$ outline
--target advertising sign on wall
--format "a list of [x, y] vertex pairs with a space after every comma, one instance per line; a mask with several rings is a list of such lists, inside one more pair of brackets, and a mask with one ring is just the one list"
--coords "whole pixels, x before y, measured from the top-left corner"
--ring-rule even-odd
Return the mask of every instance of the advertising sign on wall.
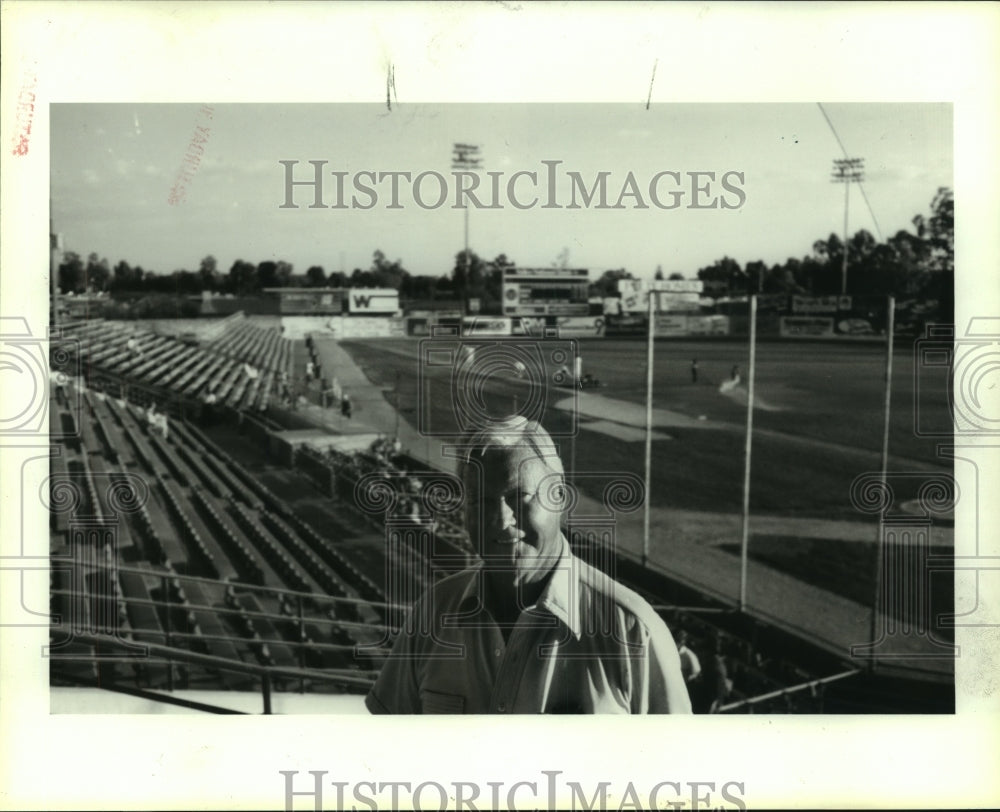
[[780, 335], [787, 337], [828, 337], [834, 335], [833, 327], [834, 321], [831, 317], [782, 316], [780, 320]]
[[462, 334], [468, 336], [510, 336], [512, 332], [512, 319], [507, 317], [474, 316], [462, 318]]
[[605, 335], [605, 318], [600, 316], [586, 317], [561, 317], [557, 319], [556, 327], [559, 338], [570, 338], [599, 337]]
[[352, 314], [372, 315], [379, 314], [394, 314], [399, 310], [398, 291], [391, 289], [371, 289], [351, 288], [348, 292], [348, 312]]
[[688, 334], [688, 330], [687, 326], [688, 318], [683, 315], [657, 315], [654, 322], [655, 330], [655, 335], [660, 337], [683, 336]]
[[342, 339], [363, 338], [400, 337], [406, 335], [407, 325], [403, 319], [391, 318], [374, 318], [340, 316], [330, 318], [327, 323], [327, 328], [335, 338]]
[[833, 314], [839, 311], [850, 311], [852, 307], [852, 297], [847, 295], [840, 296], [832, 295], [816, 297], [793, 295], [791, 305], [792, 314]]
[[687, 316], [687, 329], [689, 335], [728, 335], [730, 331], [730, 325], [729, 316], [723, 315], [709, 315], [705, 316]]
[[617, 316], [605, 316], [605, 336], [630, 336], [645, 335], [647, 332], [647, 317], [640, 315], [621, 315]]

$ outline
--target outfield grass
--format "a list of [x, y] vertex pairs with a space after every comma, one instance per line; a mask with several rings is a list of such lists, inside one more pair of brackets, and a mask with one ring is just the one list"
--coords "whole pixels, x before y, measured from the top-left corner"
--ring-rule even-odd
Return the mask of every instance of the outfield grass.
[[[885, 369], [885, 347], [877, 344], [759, 342], [757, 347], [756, 396], [765, 406], [755, 411], [755, 426], [880, 452], [882, 440]], [[729, 376], [732, 365], [739, 365], [745, 388], [749, 362], [747, 343], [725, 341], [659, 341], [655, 346], [654, 405], [692, 414], [706, 414], [708, 418], [744, 423], [746, 405], [719, 395], [718, 385]], [[936, 426], [948, 421], [948, 399], [942, 376], [922, 376], [919, 407], [915, 402], [914, 357], [912, 345], [902, 340], [894, 352], [890, 432], [890, 454], [935, 463], [937, 438], [917, 437], [913, 431], [917, 410]], [[582, 341], [585, 370], [609, 385], [604, 391], [630, 401], [645, 403], [645, 343], [637, 341]], [[693, 358], [698, 358], [699, 383], [691, 384], [690, 365]]]

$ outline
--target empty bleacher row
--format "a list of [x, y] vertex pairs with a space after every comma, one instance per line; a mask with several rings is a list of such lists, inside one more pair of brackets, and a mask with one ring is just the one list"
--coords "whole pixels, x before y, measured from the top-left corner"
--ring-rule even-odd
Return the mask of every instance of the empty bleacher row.
[[239, 525], [275, 570], [293, 590], [304, 592], [316, 592], [317, 588], [315, 583], [298, 565], [271, 533], [259, 523], [257, 516], [248, 508], [238, 502], [233, 505], [235, 516]]
[[308, 567], [317, 557], [334, 578], [329, 588], [332, 594], [340, 594], [346, 585], [350, 585], [345, 594], [376, 602], [384, 600], [384, 590], [360, 570], [339, 550], [298, 515], [286, 502], [275, 495], [240, 463], [210, 440], [195, 425], [185, 424], [181, 432], [199, 447], [203, 459], [218, 473], [225, 475], [236, 492], [263, 516], [268, 516], [273, 527], [282, 522], [282, 529], [277, 532], [296, 537], [289, 549], [300, 551], [300, 563]]
[[[140, 475], [149, 487], [148, 501], [135, 505], [119, 525], [119, 538], [126, 538], [124, 567], [145, 566], [149, 573], [123, 572], [121, 581], [109, 585], [96, 570], [85, 572], [91, 584], [104, 584], [98, 616], [108, 616], [108, 595], [115, 595], [115, 621], [120, 633], [137, 642], [165, 642], [225, 658], [276, 665], [300, 664], [356, 669], [368, 659], [352, 657], [356, 642], [372, 639], [371, 620], [380, 617], [367, 606], [368, 625], [358, 621], [357, 600], [338, 603], [330, 598], [352, 593], [312, 548], [323, 539], [312, 531], [304, 539], [299, 529], [264, 511], [260, 488], [248, 488], [246, 471], [241, 477], [177, 422], [168, 440], [150, 429], [141, 410], [130, 403], [85, 390], [78, 420], [53, 397], [53, 415], [74, 427], [77, 441], [64, 443], [53, 457], [53, 481], [71, 474], [78, 479], [80, 502], [73, 517], [61, 512], [53, 513], [54, 550], [84, 543], [78, 539], [71, 541], [67, 530], [72, 521], [85, 514], [99, 519], [114, 515], [103, 489], [94, 487], [92, 470], [122, 482], [129, 475]], [[223, 672], [194, 675], [177, 666], [176, 672], [160, 661], [142, 659], [133, 663], [136, 681], [146, 686], [193, 684], [199, 679], [239, 688], [246, 681]], [[222, 586], [209, 581], [190, 584], [186, 591], [156, 585], [167, 573], [186, 580], [192, 575], [227, 579], [239, 591], [236, 607]], [[72, 599], [75, 587], [53, 580], [54, 603]], [[311, 594], [305, 603], [280, 590], [306, 588]], [[244, 590], [253, 585], [269, 587], [248, 602]], [[263, 559], [269, 556], [284, 568], [284, 578]], [[69, 643], [68, 649], [86, 655], [88, 648]], [[306, 561], [308, 571], [294, 563], [296, 558]], [[92, 597], [80, 602], [94, 609]], [[110, 678], [110, 672], [102, 666], [101, 677]], [[120, 678], [124, 666], [113, 666]], [[54, 642], [62, 636], [54, 629]]]
[[244, 541], [238, 532], [202, 491], [196, 489], [192, 493], [195, 504], [202, 512], [203, 516], [210, 525], [212, 531], [231, 557], [239, 573], [239, 580], [258, 585], [265, 585], [265, 575], [256, 555]]
[[261, 328], [243, 318], [235, 321], [228, 319], [204, 346], [193, 346], [184, 341], [117, 322], [85, 322], [66, 327], [56, 345], [73, 357], [90, 385], [104, 389], [133, 385], [155, 388], [164, 397], [198, 398], [240, 409], [265, 411], [283, 383], [292, 378], [292, 341], [282, 337], [278, 328]]
[[244, 480], [238, 479], [229, 466], [229, 462], [211, 449], [201, 432], [187, 424], [179, 423], [174, 426], [173, 431], [184, 444], [191, 454], [196, 454], [207, 470], [214, 474], [220, 486], [228, 489], [227, 498], [234, 498], [239, 495], [240, 500], [255, 510], [263, 509], [264, 505], [260, 498], [247, 487]]

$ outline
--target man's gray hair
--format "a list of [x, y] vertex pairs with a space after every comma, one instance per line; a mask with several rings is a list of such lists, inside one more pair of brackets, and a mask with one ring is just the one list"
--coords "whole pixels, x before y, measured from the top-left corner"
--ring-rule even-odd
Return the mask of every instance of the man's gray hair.
[[552, 438], [539, 422], [516, 416], [496, 423], [471, 435], [463, 445], [460, 461], [463, 474], [470, 466], [475, 464], [473, 460], [484, 457], [488, 451], [505, 450], [515, 451], [522, 450], [532, 454], [553, 472], [564, 476], [564, 467]]

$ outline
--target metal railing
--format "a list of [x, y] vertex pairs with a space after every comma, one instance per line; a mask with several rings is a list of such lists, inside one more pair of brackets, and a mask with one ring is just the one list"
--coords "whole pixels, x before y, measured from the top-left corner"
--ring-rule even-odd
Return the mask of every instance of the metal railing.
[[775, 699], [788, 697], [797, 693], [808, 690], [812, 691], [821, 686], [860, 674], [862, 669], [852, 669], [844, 672], [802, 683], [756, 696], [742, 699], [735, 702], [722, 705], [717, 708], [717, 713], [726, 713], [746, 707], [752, 710], [753, 706]]
[[[178, 662], [224, 671], [259, 677], [263, 708], [262, 713], [266, 715], [272, 714], [272, 698], [274, 679], [282, 677], [291, 680], [325, 682], [344, 688], [346, 693], [367, 693], [375, 681], [374, 677], [356, 676], [313, 669], [258, 665], [148, 642], [140, 644], [151, 654], [172, 664]], [[156, 701], [165, 701], [212, 712], [233, 713], [230, 709], [203, 703], [177, 702], [175, 697], [168, 695], [101, 682], [94, 682], [93, 687], [108, 690], [116, 690]], [[129, 651], [136, 645], [109, 635], [81, 634], [74, 634], [74, 641], [104, 649]], [[103, 659], [93, 654], [80, 653], [59, 655], [57, 660], [78, 660], [99, 662]], [[126, 658], [134, 662], [137, 658], [133, 655]]]

